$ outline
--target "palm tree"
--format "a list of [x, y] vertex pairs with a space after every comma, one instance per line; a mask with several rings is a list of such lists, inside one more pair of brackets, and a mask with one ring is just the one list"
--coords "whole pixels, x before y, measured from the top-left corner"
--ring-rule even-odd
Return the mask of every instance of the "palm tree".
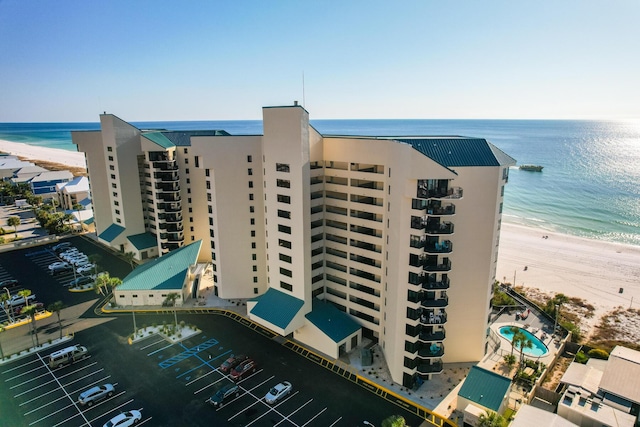
[[108, 288], [109, 282], [111, 278], [110, 277], [108, 272], [104, 272], [99, 275], [97, 275], [94, 284], [94, 288], [95, 292], [100, 294], [104, 296], [103, 288]]
[[519, 346], [520, 354], [520, 366], [522, 366], [524, 359], [524, 350], [533, 348], [533, 344], [531, 340], [525, 336], [523, 334], [523, 338], [519, 341], [520, 347]]
[[[4, 355], [1, 344], [0, 345], [0, 359], [4, 359]], [[0, 334], [5, 331], [5, 326], [4, 324], [0, 324]]]
[[10, 297], [8, 293], [1, 292], [3, 293], [0, 293], [0, 301], [10, 323], [11, 322], [13, 321], [12, 311], [11, 306], [9, 306], [7, 301], [11, 298]]
[[50, 312], [55, 312], [57, 315], [59, 327], [60, 335], [60, 339], [62, 339], [62, 332], [61, 315], [60, 311], [66, 307], [66, 305], [61, 301], [56, 301], [48, 306], [47, 310]]
[[37, 311], [38, 307], [35, 305], [27, 305], [22, 309], [21, 313], [30, 317], [31, 318], [31, 322], [30, 323], [33, 335], [35, 335], [35, 346], [39, 348], [39, 341], [37, 333], [36, 325], [35, 324], [36, 320], [35, 318]]
[[177, 311], [175, 307], [175, 301], [179, 298], [179, 294], [174, 292], [173, 293], [169, 293], [166, 297], [164, 302], [163, 305], [172, 306], [174, 307], [174, 316], [176, 327], [177, 325]]
[[127, 252], [123, 254], [124, 258], [129, 262], [132, 270], [134, 269], [134, 265], [135, 253], [133, 252]]
[[90, 254], [92, 255], [88, 255], [88, 259], [91, 263], [95, 265], [94, 271], [94, 275], [95, 273], [97, 276], [98, 268], [98, 263], [101, 261], [102, 257], [101, 255], [97, 254]]
[[110, 277], [108, 283], [107, 283], [109, 291], [113, 292], [114, 289], [121, 284], [122, 284], [122, 280], [120, 278], [114, 277]]
[[500, 415], [491, 411], [487, 411], [479, 416], [478, 421], [477, 427], [504, 427], [505, 423], [504, 418]]
[[21, 219], [17, 216], [9, 216], [11, 217], [7, 218], [7, 225], [13, 227], [14, 227], [15, 238], [17, 239], [17, 225], [18, 227], [21, 223]]
[[524, 335], [521, 331], [521, 329], [517, 326], [510, 326], [509, 331], [514, 334], [513, 335], [511, 341], [511, 356], [513, 356], [514, 350], [514, 349], [521, 341], [524, 336]]
[[23, 289], [17, 293], [18, 295], [23, 297], [25, 301], [25, 304], [28, 305], [28, 298], [31, 294], [32, 293], [31, 290], [27, 289]]

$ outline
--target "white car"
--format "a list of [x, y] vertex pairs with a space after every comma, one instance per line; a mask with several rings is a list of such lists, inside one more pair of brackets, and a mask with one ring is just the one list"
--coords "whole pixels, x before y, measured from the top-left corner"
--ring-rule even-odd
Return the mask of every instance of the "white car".
[[[23, 296], [19, 295], [13, 295], [8, 301], [9, 305], [13, 307], [14, 306], [21, 305], [25, 304], [25, 299]], [[27, 297], [26, 302], [30, 302], [34, 301], [36, 297], [35, 294], [32, 294]]]
[[70, 249], [60, 253], [59, 256], [62, 257], [74, 254], [80, 253], [80, 251], [79, 250], [75, 248], [72, 248]]
[[95, 267], [95, 264], [83, 264], [76, 269], [76, 272], [81, 274], [84, 273], [93, 271]]
[[81, 405], [92, 406], [93, 404], [113, 395], [115, 390], [112, 384], [107, 383], [99, 386], [95, 386], [85, 391], [79, 395], [78, 401]]
[[84, 256], [85, 257], [79, 257], [70, 259], [69, 262], [75, 265], [76, 266], [78, 266], [82, 264], [86, 264], [89, 263], [88, 257]]
[[55, 262], [49, 265], [48, 268], [51, 271], [56, 270], [54, 269], [61, 268], [69, 265], [68, 264], [67, 262], [66, 262], [61, 261], [59, 262]]
[[141, 420], [142, 416], [141, 412], [138, 410], [132, 410], [120, 414], [114, 417], [102, 427], [127, 427], [136, 424]]
[[273, 404], [282, 398], [290, 393], [292, 389], [292, 385], [289, 381], [285, 381], [278, 384], [271, 388], [265, 396], [265, 401], [269, 404]]

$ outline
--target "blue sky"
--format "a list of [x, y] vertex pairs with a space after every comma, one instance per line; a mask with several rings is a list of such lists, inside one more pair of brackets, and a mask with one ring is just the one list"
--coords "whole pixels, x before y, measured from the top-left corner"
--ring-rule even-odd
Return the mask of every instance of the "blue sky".
[[25, 121], [96, 121], [103, 110], [129, 121], [261, 119], [261, 106], [292, 104], [295, 99], [304, 104], [312, 119], [397, 118], [472, 118], [639, 119], [640, 111], [640, 1], [490, 1], [378, 1], [374, 0], [324, 1], [180, 1], [0, 0], [0, 122]]

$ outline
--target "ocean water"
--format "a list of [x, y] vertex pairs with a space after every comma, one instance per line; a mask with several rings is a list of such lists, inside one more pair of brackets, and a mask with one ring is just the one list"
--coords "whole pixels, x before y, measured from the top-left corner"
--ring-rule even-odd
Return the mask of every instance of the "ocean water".
[[[530, 172], [512, 168], [506, 188], [503, 221], [589, 238], [636, 245], [640, 246], [640, 121], [492, 120], [313, 120], [312, 125], [322, 134], [355, 135], [460, 135], [486, 138], [521, 164], [536, 164], [545, 166], [542, 173]], [[71, 142], [70, 130], [99, 130], [99, 123], [0, 123], [0, 139], [76, 151], [76, 147]], [[133, 122], [137, 127], [145, 129], [192, 130], [207, 129], [222, 129], [232, 134], [262, 134], [262, 121], [184, 121], [180, 122]]]

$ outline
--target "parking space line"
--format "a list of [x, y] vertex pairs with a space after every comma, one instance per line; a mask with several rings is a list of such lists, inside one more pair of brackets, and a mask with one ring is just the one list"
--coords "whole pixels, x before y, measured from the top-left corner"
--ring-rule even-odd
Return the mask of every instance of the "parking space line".
[[209, 361], [204, 361], [203, 359], [203, 363], [198, 366], [183, 373], [177, 376], [176, 378], [179, 378], [189, 373], [202, 367], [203, 366], [208, 366], [213, 369], [217, 371], [217, 368], [213, 368], [209, 363], [211, 361], [216, 360], [230, 353], [231, 353], [232, 350], [228, 350], [228, 351], [219, 355], [212, 359], [209, 359]]
[[[146, 346], [142, 347], [139, 349], [140, 351], [145, 350], [145, 349], [153, 346], [157, 344], [162, 342], [166, 342], [167, 341], [163, 338]], [[153, 334], [156, 335], [158, 334]]]
[[174, 345], [173, 343], [166, 346], [152, 352], [147, 354], [147, 356], [149, 356], [153, 355], [157, 353], [173, 346]]
[[112, 409], [112, 410], [105, 413], [89, 421], [86, 422], [90, 424], [88, 425], [91, 425], [91, 423], [102, 417], [119, 409], [126, 405], [127, 405], [133, 402], [134, 399], [133, 398], [129, 400]]
[[[43, 394], [39, 395], [33, 398], [19, 404], [19, 406], [27, 405], [28, 404], [52, 393], [57, 391], [59, 390], [55, 389]], [[111, 376], [109, 375], [91, 384], [95, 384], [103, 381], [109, 378]], [[55, 402], [59, 400], [64, 398], [64, 395], [63, 397], [56, 399], [51, 402]], [[77, 390], [69, 394], [74, 394], [78, 392], [80, 390]], [[71, 384], [66, 384], [66, 386], [70, 385]]]
[[[258, 399], [251, 404], [235, 414], [229, 418], [228, 417], [228, 421], [230, 421], [236, 417], [240, 415], [247, 410], [252, 407], [261, 402]], [[267, 412], [269, 412], [268, 410]]]
[[21, 373], [9, 378], [5, 379], [5, 382], [9, 382], [10, 381], [15, 380], [25, 375], [28, 375], [32, 373], [41, 369], [42, 369], [42, 367], [38, 367]]
[[[159, 363], [159, 366], [163, 369], [168, 368], [184, 360], [196, 355], [200, 352], [208, 349], [220, 343], [214, 339], [210, 339], [191, 348], [187, 349], [183, 352]], [[181, 342], [180, 344], [185, 348], [186, 348]]]
[[301, 426], [301, 427], [305, 427], [306, 426], [310, 423], [316, 418], [322, 414], [323, 412], [327, 410], [327, 407], [326, 407], [323, 409], [313, 417], [306, 423]]
[[[67, 392], [53, 372], [46, 363], [44, 359], [38, 353], [37, 356], [45, 367], [54, 378], [60, 388], [63, 392], [69, 399], [72, 403], [72, 404], [80, 414], [86, 423], [89, 424], [88, 420], [83, 415], [75, 402]], [[38, 423], [38, 422], [47, 418], [54, 414], [49, 414], [49, 415], [29, 424], [30, 425]], [[59, 410], [55, 413], [60, 412]]]
[[125, 394], [127, 390], [124, 390], [114, 395], [110, 398], [105, 399], [97, 403], [92, 406], [85, 408], [83, 408], [83, 412], [86, 413], [107, 402]]
[[335, 425], [341, 420], [342, 420], [343, 417], [342, 416], [340, 417], [334, 421], [330, 426], [329, 424], [329, 427], [333, 427]]
[[284, 419], [286, 416], [279, 412], [276, 408], [291, 398], [295, 396], [298, 392], [297, 390], [296, 392], [288, 397], [277, 404], [272, 406], [268, 406], [268, 410], [245, 426], [246, 427], [247, 427], [257, 421], [264, 416], [265, 416], [271, 412], [274, 412]]
[[227, 377], [221, 377], [221, 378], [214, 382], [213, 382], [206, 386], [198, 390], [197, 390], [193, 393], [194, 395], [199, 393], [212, 386], [218, 383]]
[[312, 398], [302, 405], [297, 409], [286, 416], [283, 415], [283, 419], [279, 422], [274, 425], [274, 427], [280, 424], [286, 420], [295, 425], [297, 425], [296, 423], [289, 419], [289, 417], [293, 415], [304, 407], [308, 404], [313, 401], [313, 398]]
[[185, 386], [188, 386], [194, 383], [195, 382], [205, 378], [209, 375], [210, 375], [216, 372], [220, 372], [216, 369], [214, 370], [212, 370], [203, 375], [192, 380], [185, 384]]
[[[34, 359], [31, 361], [26, 363], [20, 364], [12, 368], [7, 369], [2, 372], [4, 374], [8, 373], [15, 370], [23, 368], [28, 365], [33, 363], [37, 363], [38, 361], [38, 359]], [[11, 379], [8, 379], [4, 381], [8, 381]]]

